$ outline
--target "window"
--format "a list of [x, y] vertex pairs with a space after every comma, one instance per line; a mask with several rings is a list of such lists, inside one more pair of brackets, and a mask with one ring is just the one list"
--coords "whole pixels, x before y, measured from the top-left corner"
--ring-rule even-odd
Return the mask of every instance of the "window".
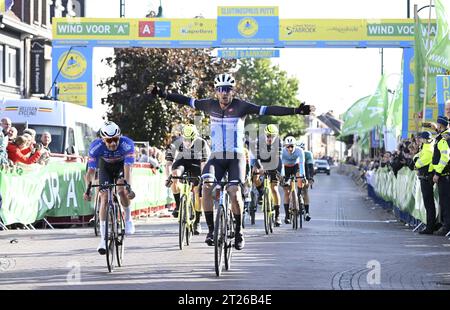
[[75, 123], [75, 139], [79, 155], [86, 156], [88, 155], [89, 148], [92, 141], [96, 140], [96, 132], [90, 127], [86, 124], [80, 123], [76, 122], [78, 123]]
[[35, 0], [33, 1], [34, 5], [34, 11], [33, 9], [34, 15], [34, 19], [33, 17], [34, 23], [41, 25], [41, 16], [42, 4], [41, 0]]
[[4, 46], [2, 45], [0, 45], [0, 83], [3, 83], [4, 81]]
[[14, 85], [18, 85], [18, 65], [19, 64], [18, 59], [19, 54], [17, 50], [17, 49], [6, 46], [5, 65], [5, 81], [7, 84]]

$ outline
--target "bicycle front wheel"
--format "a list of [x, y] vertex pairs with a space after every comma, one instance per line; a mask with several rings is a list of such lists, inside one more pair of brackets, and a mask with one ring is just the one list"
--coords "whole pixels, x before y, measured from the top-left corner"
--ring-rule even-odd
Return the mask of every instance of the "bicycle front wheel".
[[116, 226], [115, 223], [115, 217], [114, 210], [113, 206], [108, 206], [108, 211], [105, 226], [105, 236], [106, 252], [106, 256], [108, 271], [112, 272], [114, 268], [115, 245]]
[[94, 213], [94, 230], [95, 236], [99, 236], [100, 226], [99, 214], [100, 208], [100, 204], [101, 206], [100, 199], [100, 195], [98, 194], [99, 192], [97, 191], [95, 200]]
[[298, 203], [297, 198], [294, 191], [291, 191], [289, 202], [289, 207], [291, 211], [291, 219], [292, 227], [295, 231], [298, 227]]
[[226, 231], [225, 214], [223, 206], [220, 206], [217, 210], [217, 212], [214, 230], [214, 247], [215, 263], [215, 267], [216, 275], [220, 277], [223, 267], [223, 257], [224, 257], [223, 253], [224, 245], [227, 241]]
[[232, 243], [233, 239], [235, 236], [235, 224], [232, 211], [229, 208], [228, 216], [226, 220], [228, 231], [228, 235], [227, 242], [224, 243], [224, 248], [225, 268], [227, 270], [229, 270], [231, 265], [231, 261], [233, 245]]
[[187, 209], [186, 216], [184, 217], [185, 219], [186, 227], [185, 231], [186, 237], [185, 235], [186, 241], [186, 245], [190, 245], [190, 241], [193, 234], [193, 218], [195, 217], [194, 213], [193, 209], [194, 210], [193, 202], [191, 199], [191, 202], [187, 204], [186, 203]]

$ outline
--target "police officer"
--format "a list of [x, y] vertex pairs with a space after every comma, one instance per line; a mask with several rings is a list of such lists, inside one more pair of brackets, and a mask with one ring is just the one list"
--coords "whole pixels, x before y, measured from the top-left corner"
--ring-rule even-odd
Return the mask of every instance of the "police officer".
[[450, 228], [450, 177], [449, 154], [450, 133], [448, 129], [448, 118], [444, 116], [439, 116], [437, 120], [437, 129], [438, 135], [436, 138], [436, 142], [434, 147], [433, 158], [432, 162], [434, 167], [434, 171], [433, 182], [438, 184], [439, 198], [441, 219], [443, 226], [437, 231], [433, 233], [436, 235], [444, 236], [449, 232]]
[[433, 177], [433, 168], [432, 161], [434, 144], [431, 132], [425, 131], [419, 134], [419, 137], [422, 144], [419, 152], [414, 156], [413, 160], [415, 163], [415, 167], [418, 171], [417, 173], [420, 181], [421, 189], [426, 212], [426, 228], [418, 233], [421, 234], [433, 234], [436, 223], [436, 213], [433, 189], [434, 184], [432, 179]]

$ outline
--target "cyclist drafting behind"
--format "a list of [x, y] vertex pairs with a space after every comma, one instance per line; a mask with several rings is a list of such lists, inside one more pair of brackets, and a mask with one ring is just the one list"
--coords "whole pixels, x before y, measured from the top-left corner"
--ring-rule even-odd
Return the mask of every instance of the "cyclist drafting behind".
[[282, 168], [281, 155], [282, 147], [279, 136], [279, 132], [277, 126], [273, 124], [269, 124], [264, 128], [265, 138], [264, 143], [258, 139], [256, 150], [256, 162], [253, 169], [254, 175], [253, 181], [258, 191], [259, 197], [258, 201], [260, 201], [262, 194], [263, 181], [260, 177], [263, 175], [265, 170], [269, 173], [270, 177], [272, 196], [274, 204], [275, 216], [275, 226], [280, 226], [281, 222], [279, 218], [280, 210], [280, 204], [281, 198], [278, 190], [279, 182], [278, 177], [281, 173]]
[[314, 162], [312, 152], [305, 150], [305, 144], [306, 143], [302, 142], [300, 144], [300, 148], [304, 151], [305, 163], [305, 172], [306, 178], [308, 182], [303, 187], [302, 192], [303, 190], [303, 195], [305, 207], [305, 220], [309, 222], [311, 218], [309, 212], [309, 187], [311, 183], [311, 186], [314, 182]]
[[[302, 103], [298, 108], [277, 106], [259, 106], [249, 102], [234, 98], [235, 79], [227, 73], [216, 76], [214, 83], [217, 99], [204, 99], [200, 100], [188, 97], [175, 93], [166, 93], [162, 86], [153, 86], [152, 95], [157, 95], [170, 101], [189, 106], [202, 111], [210, 116], [211, 122], [211, 155], [202, 172], [203, 176], [214, 172], [215, 177], [219, 182], [228, 171], [228, 181], [238, 181], [244, 184], [245, 165], [244, 150], [244, 126], [246, 116], [251, 114], [268, 115], [287, 115], [300, 114], [307, 115], [315, 109]], [[238, 185], [229, 186], [229, 192], [232, 210], [236, 223], [235, 248], [240, 251], [245, 245], [242, 230], [242, 218], [243, 204], [241, 191]], [[202, 190], [203, 204], [205, 216], [209, 231], [205, 241], [208, 245], [213, 246], [213, 233], [214, 229], [212, 185], [206, 183]]]
[[[85, 179], [87, 187], [93, 180], [97, 166], [98, 165], [99, 185], [113, 184], [116, 179], [117, 184], [124, 184], [124, 180], [131, 186], [131, 168], [135, 161], [134, 146], [134, 142], [129, 138], [121, 135], [120, 128], [113, 122], [105, 122], [100, 130], [100, 134], [101, 138], [98, 138], [91, 143], [89, 150], [88, 170]], [[131, 190], [129, 193], [126, 187], [118, 187], [117, 189], [121, 204], [125, 212], [125, 234], [134, 234], [135, 230], [134, 224], [131, 216], [130, 201], [136, 195]], [[107, 202], [108, 198], [107, 191], [101, 191], [100, 195], [101, 199], [101, 205], [99, 214], [101, 238], [97, 250], [102, 255], [106, 254], [105, 237], [105, 224], [107, 212]], [[85, 200], [91, 200], [91, 194], [87, 192], [83, 195]]]
[[[193, 125], [188, 124], [183, 127], [182, 132], [182, 137], [173, 142], [166, 151], [167, 175], [180, 176], [185, 172], [189, 172], [191, 177], [201, 177], [201, 172], [209, 156], [210, 152], [207, 142], [198, 135], [197, 128]], [[194, 182], [195, 202], [194, 207], [195, 211], [194, 232], [195, 236], [201, 233], [200, 219], [201, 213], [201, 202], [199, 195], [198, 186], [199, 182]], [[178, 212], [180, 205], [180, 190], [178, 186], [179, 179], [173, 179], [172, 182], [171, 187], [176, 203], [176, 207], [173, 213], [173, 217], [178, 217]]]
[[[282, 162], [286, 181], [293, 176], [305, 178], [304, 158], [304, 154], [302, 149], [296, 146], [296, 140], [293, 136], [289, 136], [285, 138], [283, 151], [282, 152]], [[286, 186], [284, 188], [284, 197], [285, 219], [285, 224], [290, 224], [289, 197], [290, 191], [290, 187]], [[302, 193], [301, 192], [303, 185], [302, 178], [297, 180], [298, 193]]]

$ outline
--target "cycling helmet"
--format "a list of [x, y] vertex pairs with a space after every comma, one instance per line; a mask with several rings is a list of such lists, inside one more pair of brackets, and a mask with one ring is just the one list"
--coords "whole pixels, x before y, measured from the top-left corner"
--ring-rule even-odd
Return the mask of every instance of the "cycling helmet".
[[108, 121], [104, 123], [100, 129], [100, 136], [103, 138], [110, 138], [118, 136], [121, 134], [121, 131], [119, 127], [116, 123], [109, 121]]
[[197, 137], [198, 133], [196, 126], [191, 124], [187, 124], [189, 125], [185, 125], [182, 130], [182, 136], [187, 139], [192, 140], [193, 140]]
[[235, 85], [235, 80], [230, 74], [224, 73], [216, 76], [214, 80], [214, 87], [227, 86], [234, 87]]
[[304, 150], [305, 148], [305, 143], [304, 142], [300, 142], [299, 147]]
[[270, 124], [266, 126], [264, 130], [265, 134], [268, 135], [277, 136], [279, 133], [278, 127], [277, 126], [273, 124]]
[[284, 141], [284, 145], [296, 145], [296, 140], [293, 136], [289, 136], [287, 137], [286, 137]]

